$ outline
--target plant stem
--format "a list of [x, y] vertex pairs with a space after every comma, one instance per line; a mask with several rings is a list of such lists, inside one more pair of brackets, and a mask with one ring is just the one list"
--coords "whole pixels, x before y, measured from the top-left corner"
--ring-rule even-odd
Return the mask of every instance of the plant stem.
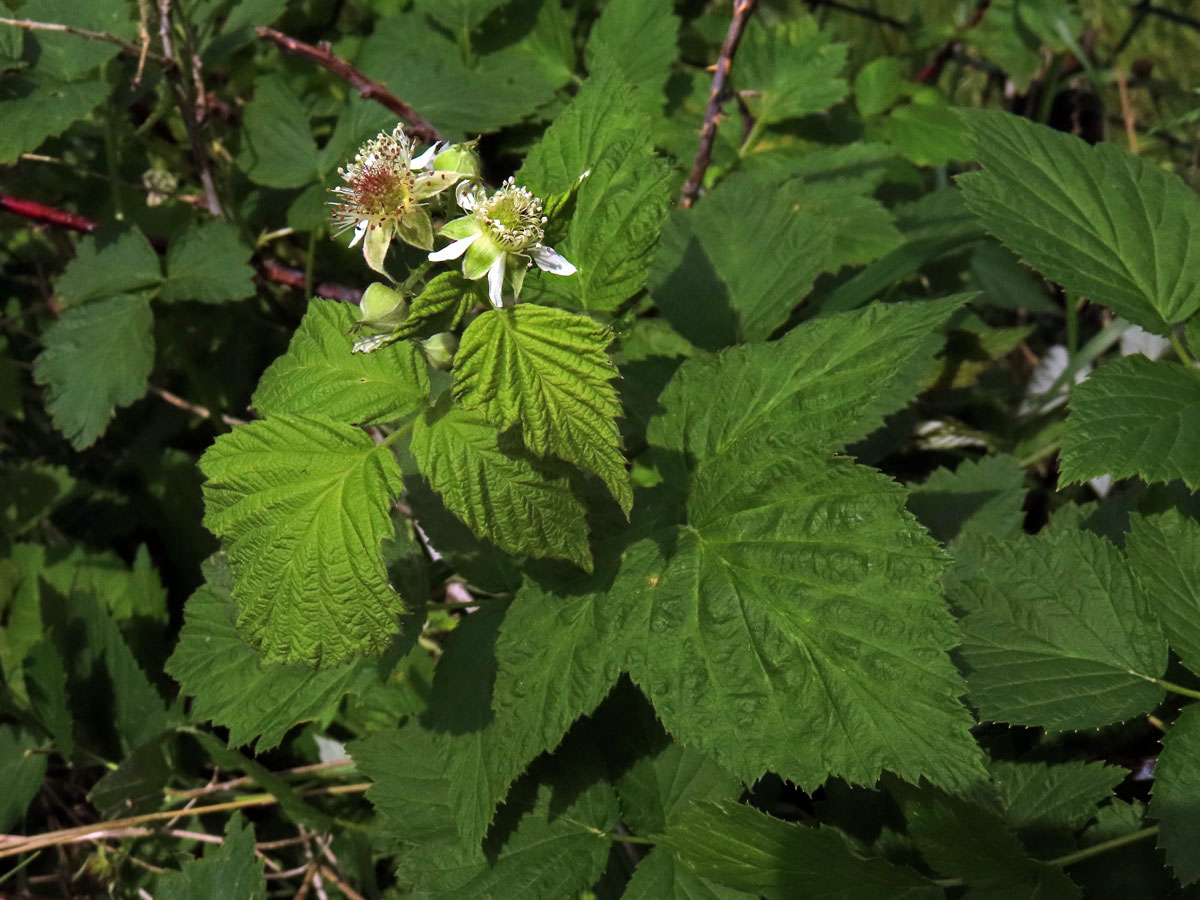
[[411, 432], [415, 424], [416, 419], [415, 417], [406, 423], [398, 428], [386, 437], [380, 442], [379, 447], [390, 447], [398, 440]]
[[1065, 306], [1067, 333], [1067, 341], [1068, 359], [1073, 359], [1078, 350], [1079, 330], [1079, 299], [1068, 293], [1065, 297]]
[[1180, 361], [1190, 367], [1195, 367], [1195, 361], [1181, 342], [1173, 329], [1171, 329], [1169, 336], [1172, 346]]
[[1140, 831], [1120, 836], [1080, 850], [1048, 861], [1049, 866], [1066, 867], [1100, 854], [1159, 834], [1159, 826], [1153, 826]]
[[654, 845], [657, 843], [654, 839], [632, 835], [627, 835], [612, 833], [601, 833], [602, 836], [614, 842], [645, 845]]
[[313, 297], [314, 264], [317, 235], [317, 230], [313, 230], [310, 234], [308, 244], [305, 261], [305, 274], [304, 291], [306, 299]]
[[1196, 699], [1200, 699], [1200, 690], [1188, 688], [1163, 679], [1144, 675], [1140, 673], [1132, 673], [1158, 685], [1169, 692]]

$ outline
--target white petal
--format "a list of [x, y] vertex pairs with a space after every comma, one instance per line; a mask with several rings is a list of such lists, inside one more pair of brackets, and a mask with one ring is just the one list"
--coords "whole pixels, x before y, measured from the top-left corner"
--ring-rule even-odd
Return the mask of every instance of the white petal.
[[467, 212], [472, 212], [477, 207], [479, 200], [479, 193], [476, 187], [469, 178], [459, 183], [456, 189], [456, 200], [461, 209]]
[[504, 282], [506, 254], [501, 252], [489, 269], [487, 274], [489, 299], [497, 309], [503, 309], [502, 291]]
[[481, 233], [477, 233], [455, 241], [440, 250], [432, 252], [427, 256], [430, 261], [447, 261], [461, 257], [467, 250], [481, 235]]
[[354, 232], [354, 236], [351, 242], [348, 246], [352, 248], [360, 242], [366, 233], [370, 223], [366, 220], [361, 220], [355, 227]]
[[526, 251], [536, 265], [541, 269], [553, 274], [567, 276], [577, 272], [577, 268], [562, 256], [550, 248], [538, 244]]
[[437, 142], [411, 161], [410, 168], [415, 170], [428, 167], [443, 147], [443, 142]]

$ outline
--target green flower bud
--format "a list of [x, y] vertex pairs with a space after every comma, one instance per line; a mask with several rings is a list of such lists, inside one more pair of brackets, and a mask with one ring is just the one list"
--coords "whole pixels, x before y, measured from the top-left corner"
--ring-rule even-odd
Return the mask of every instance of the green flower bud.
[[443, 172], [450, 172], [469, 179], [475, 179], [479, 177], [481, 170], [480, 160], [474, 149], [477, 142], [473, 141], [468, 143], [452, 145], [437, 155], [433, 161], [433, 170]]
[[360, 318], [359, 326], [366, 326], [383, 329], [397, 327], [408, 317], [409, 303], [401, 293], [381, 283], [373, 283], [366, 289], [359, 304]]
[[442, 332], [422, 341], [418, 342], [422, 352], [430, 365], [437, 369], [444, 370], [450, 369], [459, 344], [457, 337], [453, 334], [448, 332]]

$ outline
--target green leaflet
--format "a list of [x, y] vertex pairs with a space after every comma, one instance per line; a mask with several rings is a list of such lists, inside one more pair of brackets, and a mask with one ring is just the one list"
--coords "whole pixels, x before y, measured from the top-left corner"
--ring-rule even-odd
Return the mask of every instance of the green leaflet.
[[120, 231], [108, 231], [82, 238], [78, 244], [75, 257], [54, 283], [55, 291], [65, 304], [78, 305], [88, 301], [156, 288], [162, 280], [159, 258], [150, 242], [140, 230], [135, 227]]
[[1121, 315], [1151, 331], [1166, 335], [1169, 324], [1183, 321], [1200, 307], [1200, 245], [1192, 238], [1200, 229], [1200, 200], [1177, 176], [1108, 142], [1090, 147], [1078, 138], [999, 112], [963, 112], [984, 171], [961, 176], [958, 181], [969, 206], [992, 232], [1033, 267], [1072, 292], [1110, 306]]
[[1153, 517], [1131, 516], [1131, 527], [1126, 547], [1134, 575], [1142, 586], [1148, 602], [1153, 609], [1171, 646], [1185, 665], [1194, 672], [1200, 672], [1200, 524], [1176, 510], [1169, 510]]
[[161, 289], [160, 299], [168, 302], [187, 300], [215, 303], [244, 299], [254, 295], [253, 269], [249, 264], [252, 253], [251, 248], [241, 242], [235, 227], [223, 221], [212, 221], [190, 227], [170, 243], [167, 256], [167, 277]]
[[684, 362], [659, 399], [664, 413], [650, 424], [649, 442], [698, 460], [729, 451], [737, 442], [756, 443], [774, 436], [793, 445], [832, 449], [861, 438], [880, 424], [884, 416], [907, 403], [927, 371], [913, 362], [930, 361], [943, 340], [937, 329], [964, 300], [962, 296], [933, 301], [872, 305], [863, 310], [811, 319], [771, 345], [733, 348], [714, 357]]
[[1021, 835], [1028, 836], [1030, 847], [1045, 841], [1046, 830], [1054, 830], [1069, 836], [1097, 813], [1097, 803], [1110, 797], [1127, 773], [1124, 768], [1094, 763], [1065, 762], [1052, 765], [1041, 763], [1018, 763], [1001, 761], [992, 763], [989, 768], [991, 781], [996, 787], [1007, 824]]
[[33, 380], [47, 388], [45, 403], [56, 428], [79, 450], [89, 447], [103, 434], [117, 407], [129, 405], [144, 396], [154, 360], [153, 320], [148, 300], [138, 296], [118, 296], [67, 311], [43, 335], [44, 349], [35, 362]]
[[1157, 845], [1166, 852], [1168, 863], [1182, 884], [1188, 885], [1200, 880], [1200, 861], [1195, 852], [1200, 835], [1200, 812], [1197, 808], [1196, 797], [1200, 795], [1200, 707], [1194, 704], [1184, 710], [1162, 739], [1163, 746], [1155, 772], [1155, 783], [1150, 810], [1151, 815], [1159, 820], [1161, 830]]
[[599, 66], [610, 65], [616, 68], [637, 91], [637, 96], [642, 105], [652, 109], [656, 101], [661, 101], [661, 92], [677, 53], [676, 45], [680, 24], [679, 19], [673, 13], [671, 0], [614, 0], [605, 6], [589, 33], [584, 59], [590, 72]]
[[112, 87], [105, 81], [60, 82], [46, 75], [33, 79], [14, 73], [0, 74], [0, 116], [6, 125], [0, 136], [0, 165], [8, 165], [17, 161], [22, 153], [34, 151], [46, 140], [65, 132], [73, 122], [86, 116], [107, 97]]
[[847, 50], [846, 44], [830, 43], [827, 35], [818, 29], [815, 18], [805, 17], [768, 28], [762, 26], [757, 19], [752, 19], [738, 54], [737, 81], [748, 108], [757, 123], [772, 124], [824, 110], [843, 99], [848, 92], [847, 82], [836, 74], [844, 67]]
[[224, 843], [218, 844], [206, 844], [206, 854], [202, 860], [187, 860], [179, 871], [168, 871], [159, 876], [154, 886], [154, 896], [166, 900], [211, 900], [218, 897], [258, 900], [265, 898], [267, 882], [263, 878], [263, 863], [255, 857], [255, 832], [239, 812], [234, 812], [226, 827]]
[[692, 803], [707, 800], [736, 800], [742, 789], [739, 781], [700, 753], [676, 743], [671, 743], [654, 754], [641, 755], [617, 780], [616, 786], [622, 807], [623, 819], [638, 834], [658, 834], [685, 816]]
[[1162, 675], [1167, 663], [1167, 646], [1120, 551], [1109, 542], [1085, 531], [1063, 531], [988, 543], [977, 571], [970, 574], [954, 589], [950, 599], [964, 608], [962, 655], [967, 667], [971, 698], [984, 720], [1039, 726], [1054, 730], [1094, 728], [1150, 711], [1163, 698], [1163, 690], [1149, 680]]
[[957, 797], [928, 788], [918, 790], [906, 787], [896, 790], [908, 822], [908, 832], [918, 850], [933, 869], [941, 874], [959, 878], [981, 896], [990, 897], [1054, 898], [1064, 900], [1080, 897], [1080, 891], [1060, 869], [1032, 859], [999, 817]]
[[392, 333], [396, 338], [405, 338], [434, 332], [447, 331], [456, 328], [470, 310], [477, 304], [485, 305], [489, 302], [482, 281], [470, 281], [463, 277], [460, 271], [439, 274], [428, 282], [417, 296], [412, 299], [407, 319]]
[[714, 882], [772, 900], [788, 900], [800, 896], [823, 900], [877, 900], [881, 897], [911, 899], [941, 897], [941, 890], [914, 871], [877, 858], [864, 857], [842, 833], [830, 827], [807, 827], [772, 818], [750, 807], [733, 803], [696, 802], [663, 836], [661, 844], [697, 874]]
[[26, 752], [35, 749], [39, 743], [33, 735], [9, 725], [0, 725], [0, 776], [7, 787], [0, 795], [0, 830], [9, 833], [24, 815], [29, 804], [41, 788], [47, 765], [47, 755]]
[[920, 486], [909, 485], [908, 508], [940, 542], [949, 543], [962, 534], [988, 535], [1003, 538], [1020, 534], [1024, 519], [1022, 507], [1025, 496], [1025, 475], [1016, 458], [1008, 455], [996, 455], [961, 462], [953, 471], [943, 468], [937, 470]]
[[260, 76], [255, 82], [253, 97], [245, 106], [243, 141], [237, 164], [254, 183], [275, 188], [292, 188], [303, 187], [321, 176], [320, 154], [311, 132], [306, 109], [282, 76], [273, 74]]
[[708, 881], [695, 874], [666, 850], [656, 849], [640, 860], [622, 896], [622, 900], [749, 900], [757, 895], [734, 890]]
[[415, 420], [410, 447], [419, 469], [449, 509], [475, 532], [509, 553], [566, 558], [590, 570], [591, 561], [584, 507], [573, 494], [565, 477], [544, 472], [513, 447], [477, 412], [448, 404], [448, 396], [438, 408], [431, 409]]
[[225, 542], [233, 575], [239, 631], [267, 663], [303, 663], [325, 668], [384, 649], [396, 633], [403, 602], [391, 587], [380, 554], [380, 542], [391, 535], [390, 502], [403, 488], [399, 469], [388, 446], [377, 446], [364, 432], [324, 417], [281, 415], [242, 426], [218, 438], [199, 463], [208, 480], [204, 486], [206, 526]]
[[1116, 359], [1100, 368], [1072, 392], [1061, 458], [1061, 480], [1065, 483], [1079, 482], [1109, 473], [1114, 479], [1139, 476], [1148, 481], [1170, 481], [1181, 477], [1193, 490], [1200, 485], [1200, 461], [1192, 450], [1200, 439], [1200, 371], [1183, 365], [1150, 360], [1140, 354]]
[[[82, 4], [69, 0], [30, 0], [20, 7], [20, 17], [40, 22], [61, 23], [87, 30], [107, 32], [129, 40], [136, 40], [137, 35], [133, 9], [123, 0], [95, 0]], [[37, 47], [35, 70], [39, 77], [48, 75], [66, 81], [73, 81], [95, 69], [118, 54], [119, 48], [111, 43], [92, 40], [79, 35], [38, 30], [30, 35]], [[44, 103], [38, 110], [43, 116], [52, 111], [52, 107]], [[20, 127], [6, 118], [6, 126]]]
[[343, 423], [372, 424], [398, 420], [426, 406], [430, 388], [426, 365], [418, 349], [411, 342], [398, 342], [369, 354], [351, 352], [355, 340], [349, 330], [357, 318], [353, 306], [330, 300], [313, 299], [285, 354], [274, 361], [261, 378], [251, 405], [266, 417], [281, 413], [325, 416]]
[[361, 693], [380, 682], [375, 660], [350, 663], [317, 671], [300, 667], [263, 666], [260, 655], [242, 641], [236, 630], [237, 608], [232, 596], [233, 584], [227, 561], [219, 555], [205, 564], [206, 583], [189, 598], [179, 640], [165, 670], [180, 683], [181, 692], [194, 696], [191, 718], [229, 728], [229, 746], [249, 745], [260, 753], [278, 746], [293, 725], [332, 716], [346, 692]]
[[627, 515], [632, 505], [632, 488], [620, 444], [620, 435], [615, 420], [621, 413], [617, 393], [609, 381], [619, 373], [606, 352], [613, 333], [588, 317], [527, 303], [508, 310], [490, 310], [479, 316], [465, 331], [454, 364], [454, 396], [464, 407], [478, 410], [494, 425], [503, 430], [519, 423], [524, 444], [540, 456], [554, 455], [600, 476]]
[[614, 611], [640, 639], [628, 650], [629, 673], [650, 698], [668, 730], [681, 741], [701, 749], [748, 783], [769, 769], [809, 789], [834, 774], [860, 784], [873, 784], [885, 768], [915, 782], [921, 776], [956, 789], [982, 776], [977, 749], [968, 731], [973, 719], [957, 699], [965, 690], [946, 654], [957, 638], [936, 584], [945, 564], [941, 552], [904, 510], [904, 492], [886, 477], [846, 460], [790, 448], [782, 452], [767, 446], [719, 457], [697, 470], [688, 501], [688, 525], [632, 547], [612, 592], [632, 609]]

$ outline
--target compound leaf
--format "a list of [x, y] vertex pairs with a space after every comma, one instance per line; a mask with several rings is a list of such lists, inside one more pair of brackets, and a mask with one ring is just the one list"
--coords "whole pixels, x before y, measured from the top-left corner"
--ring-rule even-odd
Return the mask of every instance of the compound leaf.
[[430, 389], [427, 368], [419, 350], [411, 342], [398, 342], [369, 354], [351, 353], [355, 341], [349, 330], [356, 320], [352, 307], [338, 301], [313, 299], [285, 354], [274, 361], [266, 370], [252, 399], [252, 406], [265, 416], [278, 414], [319, 415], [350, 424], [371, 424], [398, 420], [426, 405]]
[[388, 445], [377, 446], [364, 432], [324, 417], [281, 415], [239, 427], [218, 438], [199, 463], [205, 477], [205, 525], [225, 543], [233, 576], [239, 631], [267, 663], [303, 663], [325, 668], [383, 650], [397, 631], [403, 601], [391, 588], [381, 557], [380, 542], [391, 536], [390, 503], [403, 489], [400, 471]]
[[587, 317], [527, 303], [508, 310], [489, 310], [474, 320], [464, 333], [454, 364], [454, 396], [464, 407], [480, 410], [490, 423], [502, 429], [519, 424], [525, 445], [540, 456], [554, 455], [600, 476], [627, 515], [632, 505], [632, 487], [622, 452], [620, 435], [615, 421], [622, 411], [617, 393], [610, 381], [618, 373], [606, 350], [613, 337], [610, 330]]

